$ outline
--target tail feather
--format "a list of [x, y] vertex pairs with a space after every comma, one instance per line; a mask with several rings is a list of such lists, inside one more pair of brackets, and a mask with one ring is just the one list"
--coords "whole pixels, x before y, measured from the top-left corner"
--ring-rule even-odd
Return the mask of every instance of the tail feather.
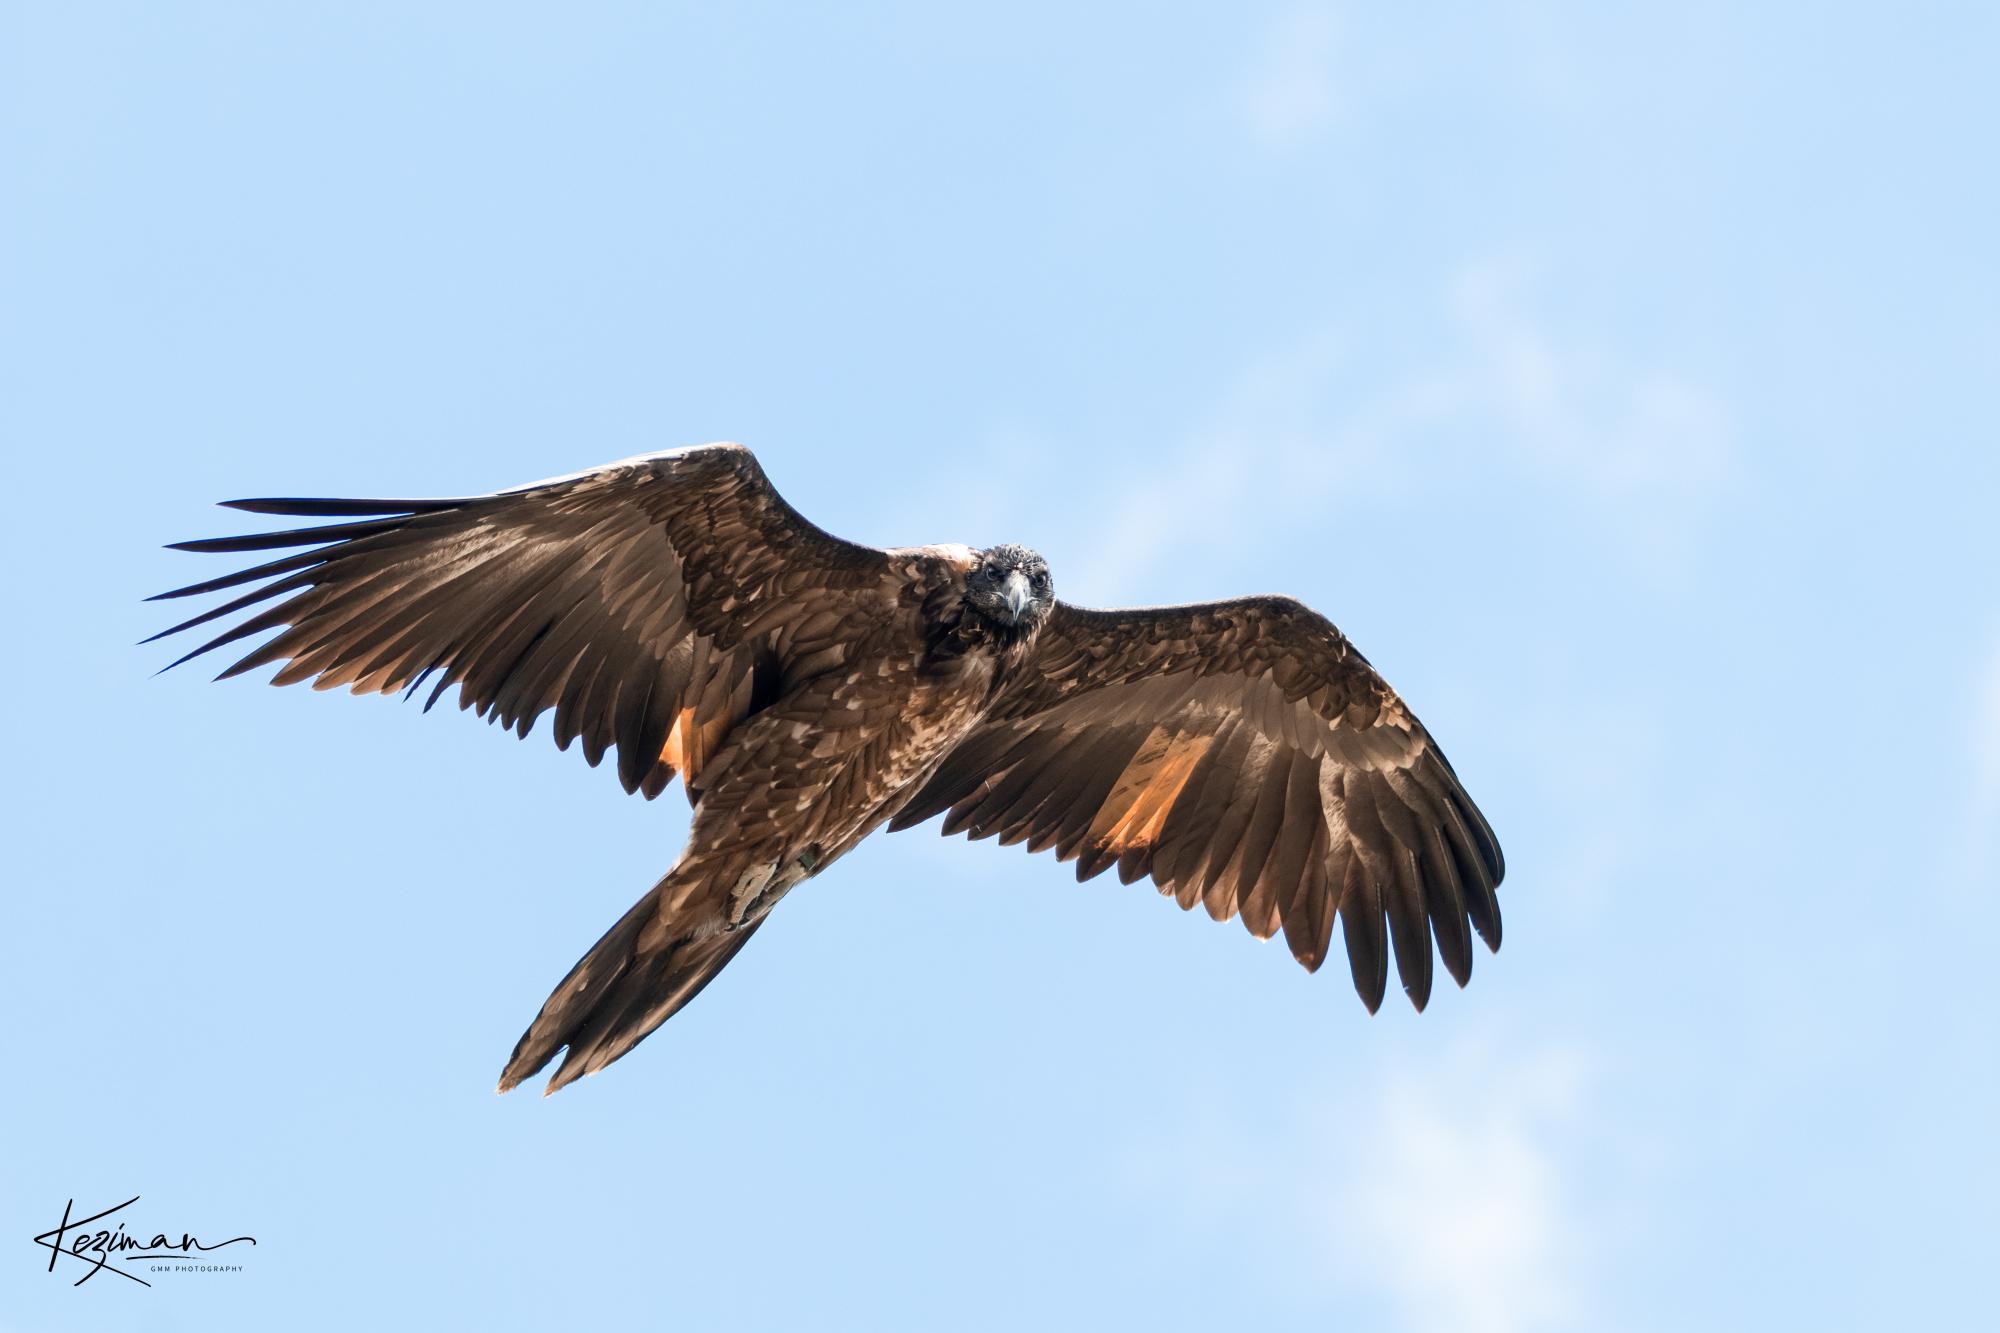
[[642, 947], [642, 939], [659, 912], [663, 891], [675, 878], [671, 875], [638, 901], [576, 964], [547, 999], [539, 1015], [521, 1037], [500, 1078], [498, 1090], [504, 1094], [541, 1070], [565, 1046], [568, 1052], [545, 1089], [545, 1096], [616, 1061], [695, 997], [747, 942], [763, 918], [755, 918], [732, 930], [719, 930], [707, 921], [689, 922], [687, 930], [665, 932], [663, 943]]

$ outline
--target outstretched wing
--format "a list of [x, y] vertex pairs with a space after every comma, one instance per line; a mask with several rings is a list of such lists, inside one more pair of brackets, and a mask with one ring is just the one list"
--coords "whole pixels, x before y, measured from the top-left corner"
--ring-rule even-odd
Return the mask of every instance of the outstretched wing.
[[175, 549], [230, 553], [294, 547], [313, 548], [160, 595], [172, 599], [253, 584], [253, 590], [153, 637], [177, 633], [290, 593], [187, 654], [180, 662], [261, 632], [287, 627], [217, 677], [284, 662], [272, 681], [367, 692], [409, 691], [437, 672], [426, 709], [454, 684], [464, 706], [525, 734], [552, 707], [557, 745], [579, 740], [594, 767], [615, 744], [621, 783], [651, 798], [680, 771], [694, 799], [701, 767], [736, 723], [781, 693], [790, 678], [838, 665], [857, 623], [894, 605], [895, 589], [884, 552], [833, 538], [805, 520], [774, 490], [748, 448], [720, 443], [651, 455], [489, 496], [435, 500], [256, 499], [227, 502], [239, 510], [359, 521], [177, 544]]
[[1336, 914], [1342, 923], [1356, 988], [1372, 1012], [1381, 1002], [1392, 950], [1405, 989], [1420, 1010], [1430, 997], [1433, 935], [1448, 972], [1464, 986], [1472, 965], [1471, 929], [1497, 950], [1502, 926], [1495, 892], [1504, 871], [1497, 840], [1437, 746], [1402, 701], [1328, 620], [1288, 597], [1262, 597], [1180, 607], [1103, 611], [1058, 604], [1040, 637], [1036, 657], [891, 825], [901, 829], [948, 810], [943, 828], [1076, 859], [1079, 881], [1116, 866], [1125, 883], [1146, 875], [1186, 910], [1200, 902], [1217, 921], [1237, 914], [1259, 939], [1283, 930], [1294, 955], [1311, 971], [1325, 959]]

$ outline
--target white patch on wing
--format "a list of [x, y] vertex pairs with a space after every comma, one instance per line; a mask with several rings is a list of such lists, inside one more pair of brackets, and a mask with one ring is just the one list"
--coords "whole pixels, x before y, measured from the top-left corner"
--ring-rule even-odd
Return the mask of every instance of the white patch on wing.
[[973, 564], [976, 553], [968, 546], [961, 543], [940, 543], [931, 545], [893, 548], [886, 553], [892, 558], [901, 559], [916, 557], [935, 557], [955, 564], [968, 565]]
[[502, 489], [491, 494], [510, 495], [578, 481], [617, 469], [636, 466], [685, 455], [701, 450], [728, 449], [749, 452], [744, 446], [730, 442], [713, 442], [645, 453], [574, 472]]

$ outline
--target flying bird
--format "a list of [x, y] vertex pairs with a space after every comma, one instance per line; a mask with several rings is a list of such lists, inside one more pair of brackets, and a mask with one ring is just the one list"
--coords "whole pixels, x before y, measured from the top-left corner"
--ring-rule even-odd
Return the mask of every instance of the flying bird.
[[499, 1079], [505, 1093], [565, 1052], [547, 1093], [616, 1061], [696, 996], [740, 951], [783, 898], [885, 824], [901, 829], [943, 814], [942, 831], [1053, 852], [1084, 880], [1108, 870], [1266, 939], [1279, 932], [1309, 972], [1327, 958], [1337, 917], [1358, 994], [1372, 1013], [1385, 995], [1390, 959], [1417, 1010], [1431, 995], [1434, 954], [1461, 987], [1471, 975], [1473, 933], [1497, 950], [1502, 851], [1426, 728], [1330, 621], [1282, 595], [1128, 610], [1085, 609], [1056, 599], [1047, 562], [1023, 545], [874, 548], [831, 537], [791, 508], [744, 446], [717, 444], [652, 454], [498, 493], [455, 499], [255, 499], [226, 502], [231, 509], [339, 522], [174, 544], [187, 552], [291, 552], [159, 597], [250, 589], [153, 637], [183, 632], [276, 599], [169, 665], [276, 630], [217, 679], [280, 663], [272, 683], [410, 695], [431, 680], [426, 709], [455, 685], [459, 704], [524, 735], [550, 709], [557, 746], [578, 744], [593, 767], [615, 749], [619, 783], [650, 800], [679, 778], [694, 809], [687, 843], [670, 869], [568, 972], [518, 1042]]

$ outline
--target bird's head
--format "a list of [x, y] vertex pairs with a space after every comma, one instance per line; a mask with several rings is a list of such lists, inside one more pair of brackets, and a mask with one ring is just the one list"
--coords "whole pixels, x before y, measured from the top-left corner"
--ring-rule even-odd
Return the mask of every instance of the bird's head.
[[976, 553], [977, 564], [966, 577], [966, 600], [980, 614], [997, 625], [1018, 633], [1037, 629], [1055, 605], [1052, 584], [1046, 561], [1038, 553], [1017, 544], [1004, 544]]

